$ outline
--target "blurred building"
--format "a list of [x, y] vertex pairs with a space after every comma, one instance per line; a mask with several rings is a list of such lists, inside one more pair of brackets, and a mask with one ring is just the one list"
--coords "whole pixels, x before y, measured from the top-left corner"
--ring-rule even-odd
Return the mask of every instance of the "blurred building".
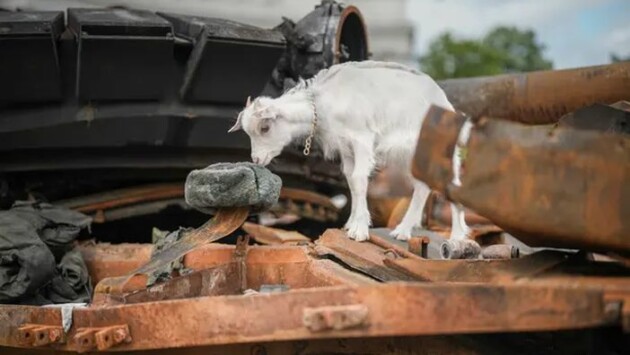
[[[262, 27], [273, 27], [281, 22], [282, 16], [295, 20], [299, 19], [309, 12], [320, 0], [304, 0], [300, 1], [290, 0], [188, 0], [175, 1], [171, 0], [0, 0], [0, 7], [12, 9], [20, 8], [25, 9], [60, 10], [70, 7], [85, 7], [124, 6], [155, 11], [161, 11], [229, 19]], [[413, 26], [407, 18], [408, 0], [353, 0], [344, 3], [357, 6], [363, 14], [368, 30], [372, 59], [394, 61], [415, 66], [412, 60]]]

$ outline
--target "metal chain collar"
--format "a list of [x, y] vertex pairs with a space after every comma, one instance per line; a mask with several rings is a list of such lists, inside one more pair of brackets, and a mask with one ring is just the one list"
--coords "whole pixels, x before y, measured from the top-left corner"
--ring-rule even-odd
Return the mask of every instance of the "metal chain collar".
[[313, 118], [311, 127], [311, 131], [309, 135], [306, 139], [305, 142], [305, 146], [303, 152], [304, 155], [307, 156], [310, 154], [311, 144], [312, 146], [312, 141], [314, 137], [318, 122], [318, 116], [315, 103], [314, 93], [312, 91], [310, 94], [310, 101], [313, 113]]

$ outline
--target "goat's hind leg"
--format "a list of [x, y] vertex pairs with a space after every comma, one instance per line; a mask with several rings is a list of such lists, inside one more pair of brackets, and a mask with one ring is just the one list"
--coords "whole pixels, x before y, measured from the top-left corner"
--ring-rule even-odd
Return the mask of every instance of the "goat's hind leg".
[[[459, 133], [457, 143], [452, 157], [453, 179], [452, 183], [456, 186], [461, 186], [462, 184], [461, 180], [463, 160], [462, 156], [463, 152], [461, 146], [465, 146], [467, 144], [473, 125], [470, 120], [467, 120], [462, 127]], [[451, 202], [451, 215], [452, 223], [450, 239], [453, 240], [460, 240], [467, 239], [470, 233], [470, 228], [466, 225], [464, 207], [458, 203]]]
[[399, 240], [408, 240], [411, 236], [413, 228], [421, 223], [425, 204], [430, 194], [430, 188], [424, 183], [417, 180], [413, 182], [414, 188], [411, 201], [407, 210], [402, 220], [394, 230], [389, 235]]
[[369, 239], [369, 228], [371, 224], [371, 220], [367, 202], [367, 198], [368, 178], [374, 166], [373, 137], [362, 137], [365, 139], [360, 140], [356, 140], [351, 143], [353, 152], [353, 166], [351, 175], [346, 175], [352, 195], [352, 212], [345, 226], [349, 237], [357, 241], [365, 241]]
[[467, 224], [465, 220], [465, 212], [462, 204], [450, 202], [451, 212], [451, 220], [452, 218], [450, 240], [462, 240], [467, 239], [470, 233], [470, 229]]

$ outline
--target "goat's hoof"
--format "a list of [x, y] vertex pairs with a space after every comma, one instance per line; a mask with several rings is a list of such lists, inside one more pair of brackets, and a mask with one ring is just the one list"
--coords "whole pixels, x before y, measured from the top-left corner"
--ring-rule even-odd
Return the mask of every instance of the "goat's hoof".
[[411, 235], [411, 231], [409, 230], [405, 230], [399, 227], [397, 227], [392, 231], [391, 231], [389, 235], [394, 238], [398, 240], [405, 241], [409, 240]]
[[347, 233], [346, 233], [349, 238], [359, 242], [367, 241], [369, 238], [369, 229], [367, 226], [347, 225], [346, 228], [347, 229]]

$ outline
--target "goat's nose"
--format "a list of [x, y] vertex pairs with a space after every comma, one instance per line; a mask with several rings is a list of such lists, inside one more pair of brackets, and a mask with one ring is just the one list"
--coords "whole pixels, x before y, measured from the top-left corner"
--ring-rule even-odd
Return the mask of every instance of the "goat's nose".
[[259, 160], [258, 157], [257, 157], [253, 155], [251, 156], [253, 163], [258, 164], [259, 164]]

